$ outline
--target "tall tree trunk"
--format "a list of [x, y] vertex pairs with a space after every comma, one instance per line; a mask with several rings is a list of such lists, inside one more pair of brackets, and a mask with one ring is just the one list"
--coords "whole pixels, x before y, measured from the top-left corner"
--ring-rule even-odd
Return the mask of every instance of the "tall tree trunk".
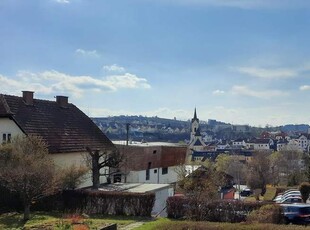
[[24, 206], [24, 216], [23, 220], [26, 221], [30, 219], [30, 204], [26, 203]]
[[100, 183], [100, 171], [99, 160], [100, 156], [99, 155], [99, 151], [95, 151], [93, 156], [92, 157], [92, 180], [93, 184], [92, 189], [97, 190], [99, 189]]

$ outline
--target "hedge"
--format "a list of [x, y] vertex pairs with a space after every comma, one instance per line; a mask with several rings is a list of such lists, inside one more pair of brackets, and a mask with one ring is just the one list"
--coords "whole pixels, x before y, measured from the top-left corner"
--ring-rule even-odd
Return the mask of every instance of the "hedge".
[[[235, 200], [220, 200], [209, 203], [204, 204], [202, 203], [196, 206], [190, 205], [190, 201], [184, 197], [179, 197], [175, 196], [173, 197], [169, 197], [167, 201], [167, 209], [168, 217], [176, 219], [182, 218], [186, 218], [199, 221], [227, 222], [235, 223], [238, 222], [246, 221], [246, 217], [248, 216], [251, 211], [259, 209], [262, 206], [270, 203], [262, 202], [247, 202]], [[193, 213], [195, 214], [193, 217]]]
[[[88, 190], [65, 190], [51, 196], [45, 197], [33, 203], [31, 207], [31, 211], [59, 211], [69, 213], [103, 214], [108, 215], [118, 215], [141, 216], [151, 216], [151, 212], [153, 208], [155, 200], [155, 193], [137, 193], [111, 192]], [[0, 188], [0, 213], [11, 211], [23, 211], [23, 205], [21, 200], [17, 194], [10, 192], [3, 188]]]
[[91, 214], [120, 215], [139, 216], [151, 216], [151, 212], [155, 201], [155, 193], [135, 193], [113, 192], [109, 192], [89, 190], [72, 190], [70, 191], [66, 191], [63, 193], [64, 205], [64, 210], [69, 211]]

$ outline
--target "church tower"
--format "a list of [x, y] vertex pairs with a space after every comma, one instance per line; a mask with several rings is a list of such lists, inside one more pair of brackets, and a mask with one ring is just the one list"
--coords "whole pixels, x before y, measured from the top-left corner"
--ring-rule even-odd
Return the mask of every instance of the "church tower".
[[194, 116], [191, 121], [191, 128], [190, 143], [193, 142], [194, 138], [195, 140], [196, 132], [198, 131], [200, 135], [199, 124], [199, 119], [197, 118], [196, 107], [194, 111]]
[[194, 116], [191, 121], [191, 129], [190, 138], [189, 147], [194, 150], [202, 150], [207, 145], [203, 142], [202, 137], [200, 131], [199, 123], [199, 119], [197, 118], [197, 114], [196, 109], [195, 107]]

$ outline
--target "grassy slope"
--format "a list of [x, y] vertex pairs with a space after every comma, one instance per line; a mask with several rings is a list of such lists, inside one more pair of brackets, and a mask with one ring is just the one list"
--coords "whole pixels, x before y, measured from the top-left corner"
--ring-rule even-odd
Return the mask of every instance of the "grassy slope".
[[[217, 230], [225, 229], [232, 230], [236, 229], [245, 230], [253, 230], [257, 229], [268, 230], [277, 230], [310, 229], [310, 227], [306, 228], [303, 226], [289, 225], [257, 224], [235, 223], [237, 224], [225, 223], [202, 222], [186, 221], [182, 221], [172, 220], [165, 218], [160, 218], [154, 221], [149, 221], [149, 219], [143, 218], [135, 218], [119, 216], [120, 217], [107, 217], [93, 216], [93, 217], [82, 220], [87, 223], [88, 223], [91, 229], [95, 229], [100, 226], [104, 225], [108, 223], [117, 223], [118, 227], [124, 226], [139, 221], [143, 221], [146, 223], [134, 230], [168, 230], [172, 229], [174, 230], [193, 229], [198, 230], [202, 229]], [[13, 213], [11, 214], [6, 214], [0, 215], [0, 229], [23, 229], [27, 230], [32, 228], [43, 229], [43, 227], [50, 227], [50, 229], [63, 229], [61, 228], [56, 228], [57, 225], [62, 226], [66, 223], [70, 223], [71, 219], [64, 218], [58, 213], [52, 214], [40, 213], [36, 213], [32, 216], [31, 220], [24, 224], [22, 220], [22, 215], [17, 213]]]
[[[18, 213], [12, 213], [4, 214], [0, 215], [0, 229], [30, 229], [34, 227], [48, 227], [63, 226], [66, 224], [71, 223], [73, 219], [72, 216], [67, 216], [69, 215], [64, 216], [58, 213], [43, 213], [37, 212], [31, 215], [31, 219], [25, 223], [24, 223], [22, 219], [22, 215]], [[118, 226], [124, 226], [141, 220], [145, 220], [145, 218], [138, 218], [124, 217], [122, 216], [118, 217], [114, 217], [108, 216], [110, 217], [100, 216], [93, 216], [89, 218], [79, 219], [79, 221], [86, 223], [93, 229], [100, 226], [110, 223], [117, 223]]]
[[243, 230], [287, 230], [310, 229], [310, 227], [301, 226], [293, 225], [286, 225], [264, 224], [257, 224], [235, 223], [236, 224], [228, 223], [224, 223], [204, 222], [182, 221], [170, 220], [166, 218], [162, 218], [155, 221], [146, 223], [134, 230], [171, 230], [169, 229], [178, 230], [190, 229], [197, 230], [201, 230], [205, 229], [212, 230], [236, 230], [234, 229]]

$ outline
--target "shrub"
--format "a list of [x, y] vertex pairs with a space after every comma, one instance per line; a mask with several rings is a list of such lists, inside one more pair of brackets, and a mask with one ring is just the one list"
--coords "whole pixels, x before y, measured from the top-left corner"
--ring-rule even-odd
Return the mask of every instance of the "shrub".
[[310, 190], [310, 183], [306, 182], [303, 182], [299, 187], [299, 189], [301, 193], [302, 198], [304, 203], [306, 203], [307, 199], [309, 198]]
[[19, 196], [16, 192], [12, 192], [0, 185], [0, 213], [2, 213], [10, 211], [19, 211], [23, 209], [23, 205], [21, 200]]
[[257, 210], [252, 211], [250, 214], [247, 218], [247, 222], [252, 223], [272, 223], [276, 224], [281, 223], [282, 219], [281, 211], [281, 207], [279, 205], [273, 204], [269, 204], [261, 207]]
[[138, 216], [151, 216], [151, 212], [155, 201], [155, 193], [147, 193], [143, 194], [139, 193], [109, 192], [102, 191], [84, 190], [69, 190], [63, 192], [64, 200], [64, 207], [66, 211], [78, 213], [76, 212], [91, 214], [123, 215]]
[[179, 219], [185, 216], [185, 213], [187, 205], [187, 201], [185, 197], [179, 196], [171, 196], [173, 197], [168, 197], [167, 202], [167, 213], [169, 218]]
[[[207, 204], [202, 203], [198, 206], [193, 207], [189, 207], [189, 201], [184, 197], [169, 197], [167, 200], [167, 209], [168, 217], [177, 219], [182, 218], [192, 219], [202, 221], [225, 222], [240, 222], [245, 221], [247, 216], [254, 210], [259, 209], [261, 206], [267, 204], [264, 202], [247, 202], [231, 200], [221, 200], [215, 201], [211, 203], [205, 203]], [[201, 215], [195, 217], [188, 215], [187, 210], [196, 208], [199, 209], [199, 213], [201, 213]]]

